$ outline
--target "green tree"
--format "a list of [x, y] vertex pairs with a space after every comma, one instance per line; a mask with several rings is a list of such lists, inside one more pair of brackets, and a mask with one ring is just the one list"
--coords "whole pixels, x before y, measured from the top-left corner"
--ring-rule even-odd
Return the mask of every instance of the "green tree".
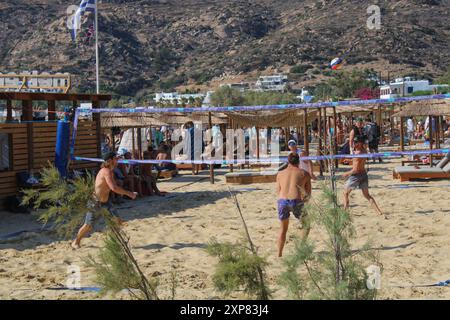
[[376, 299], [376, 290], [369, 289], [367, 285], [368, 275], [365, 268], [371, 265], [379, 266], [377, 255], [370, 250], [368, 243], [361, 250], [355, 251], [351, 249], [350, 240], [356, 237], [349, 212], [338, 205], [336, 192], [324, 185], [322, 189], [322, 197], [320, 202], [308, 205], [306, 209], [312, 222], [324, 227], [326, 234], [326, 250], [319, 252], [315, 252], [313, 243], [308, 240], [296, 240], [293, 254], [285, 259], [286, 271], [280, 276], [280, 282], [286, 287], [293, 298], [300, 299], [352, 300]]
[[212, 256], [218, 257], [219, 261], [213, 276], [213, 281], [216, 289], [227, 296], [231, 293], [243, 288], [248, 298], [255, 298], [259, 300], [268, 300], [271, 296], [271, 292], [267, 285], [265, 270], [268, 264], [265, 258], [259, 256], [256, 248], [251, 239], [248, 228], [239, 205], [236, 195], [229, 189], [230, 194], [235, 204], [244, 228], [245, 236], [242, 240], [234, 244], [228, 243], [220, 243], [213, 239], [209, 244], [206, 250]]
[[[58, 234], [68, 238], [73, 236], [78, 228], [83, 224], [85, 214], [93, 209], [90, 205], [94, 191], [94, 179], [89, 174], [86, 178], [78, 177], [72, 180], [63, 179], [56, 168], [51, 165], [41, 171], [42, 181], [42, 189], [36, 189], [24, 190], [23, 205], [32, 205], [36, 210], [45, 204], [45, 208], [38, 213], [40, 221], [46, 224], [53, 223], [55, 229]], [[95, 212], [104, 218], [108, 226], [105, 247], [101, 249], [98, 263], [94, 258], [89, 257], [87, 264], [95, 269], [97, 282], [101, 287], [103, 293], [111, 292], [116, 293], [125, 289], [136, 299], [159, 300], [156, 292], [157, 282], [148, 280], [141, 270], [129, 247], [127, 235], [117, 225], [109, 211], [103, 209]]]
[[182, 97], [180, 101], [181, 101], [181, 105], [184, 109], [187, 105], [188, 101], [186, 98]]
[[373, 89], [377, 86], [377, 82], [373, 80], [376, 76], [375, 72], [371, 70], [366, 70], [362, 71], [356, 69], [350, 72], [342, 71], [335, 71], [330, 74], [334, 77], [323, 83], [317, 86], [314, 91], [314, 96], [320, 100], [331, 99], [336, 100], [341, 99], [354, 98], [357, 91], [363, 88], [369, 88]]
[[190, 107], [193, 107], [195, 104], [195, 100], [191, 95], [188, 100], [188, 103]]
[[450, 66], [449, 66], [445, 74], [437, 80], [437, 83], [443, 84], [447, 84], [450, 85]]
[[296, 103], [296, 96], [290, 93], [268, 92], [264, 92], [250, 91], [245, 93], [244, 98], [244, 104], [252, 106], [253, 105], [270, 105], [291, 104]]
[[222, 87], [215, 91], [211, 98], [211, 101], [214, 106], [238, 106], [243, 104], [244, 100], [244, 98], [240, 91], [237, 90], [229, 87], [230, 86], [222, 86]]

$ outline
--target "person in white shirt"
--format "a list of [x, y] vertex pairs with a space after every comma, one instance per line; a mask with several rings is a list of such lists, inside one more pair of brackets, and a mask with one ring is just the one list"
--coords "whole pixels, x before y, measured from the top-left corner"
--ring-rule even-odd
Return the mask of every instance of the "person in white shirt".
[[407, 121], [407, 133], [408, 137], [410, 140], [414, 139], [415, 129], [414, 123], [412, 118], [410, 116]]
[[[311, 160], [300, 160], [299, 167], [301, 169], [302, 169], [307, 172], [310, 176], [312, 180], [317, 180], [317, 177], [314, 175], [312, 162]], [[300, 149], [297, 148], [297, 142], [294, 140], [290, 140], [288, 143], [288, 148], [289, 146], [290, 153], [295, 153], [299, 155], [300, 159], [303, 157], [309, 157], [308, 153], [304, 150]], [[282, 170], [284, 166], [283, 165], [280, 169]]]

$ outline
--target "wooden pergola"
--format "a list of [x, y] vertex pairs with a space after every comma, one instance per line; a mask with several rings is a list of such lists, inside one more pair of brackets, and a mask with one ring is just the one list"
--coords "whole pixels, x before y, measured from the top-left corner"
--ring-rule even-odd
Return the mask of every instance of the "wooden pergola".
[[[392, 115], [392, 117], [400, 118], [400, 147], [403, 152], [405, 148], [404, 137], [404, 119], [410, 117], [419, 117], [424, 116], [429, 118], [429, 128], [430, 132], [429, 134], [430, 150], [433, 150], [433, 140], [436, 140], [436, 149], [440, 148], [441, 134], [443, 123], [443, 117], [450, 115], [450, 100], [432, 100], [428, 101], [411, 102], [402, 106], [401, 111]], [[436, 132], [433, 132], [433, 127], [432, 122], [434, 118], [436, 125]], [[433, 155], [430, 155], [430, 165], [432, 165]]]

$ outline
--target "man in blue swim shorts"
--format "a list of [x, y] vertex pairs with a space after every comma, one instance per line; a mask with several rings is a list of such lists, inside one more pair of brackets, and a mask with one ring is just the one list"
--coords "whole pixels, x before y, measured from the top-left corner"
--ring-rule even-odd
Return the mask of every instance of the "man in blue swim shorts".
[[[284, 170], [279, 172], [277, 176], [278, 213], [278, 217], [281, 223], [281, 228], [278, 243], [278, 256], [281, 257], [286, 240], [286, 236], [289, 224], [289, 219], [291, 213], [303, 223], [306, 215], [303, 212], [304, 201], [311, 196], [311, 178], [308, 172], [299, 168], [299, 155], [296, 153], [291, 153], [288, 157], [288, 167]], [[309, 227], [304, 227], [302, 230], [302, 238], [305, 239], [309, 232]], [[303, 191], [304, 196], [301, 195]]]

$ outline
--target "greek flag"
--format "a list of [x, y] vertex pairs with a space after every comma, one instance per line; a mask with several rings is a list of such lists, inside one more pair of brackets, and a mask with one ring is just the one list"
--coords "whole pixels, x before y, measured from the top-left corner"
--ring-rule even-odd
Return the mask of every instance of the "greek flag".
[[77, 34], [77, 30], [79, 30], [81, 26], [81, 16], [83, 16], [85, 12], [95, 12], [97, 6], [96, 1], [97, 0], [82, 0], [80, 5], [78, 9], [74, 15], [72, 21], [72, 27], [71, 32], [72, 40], [75, 41]]

